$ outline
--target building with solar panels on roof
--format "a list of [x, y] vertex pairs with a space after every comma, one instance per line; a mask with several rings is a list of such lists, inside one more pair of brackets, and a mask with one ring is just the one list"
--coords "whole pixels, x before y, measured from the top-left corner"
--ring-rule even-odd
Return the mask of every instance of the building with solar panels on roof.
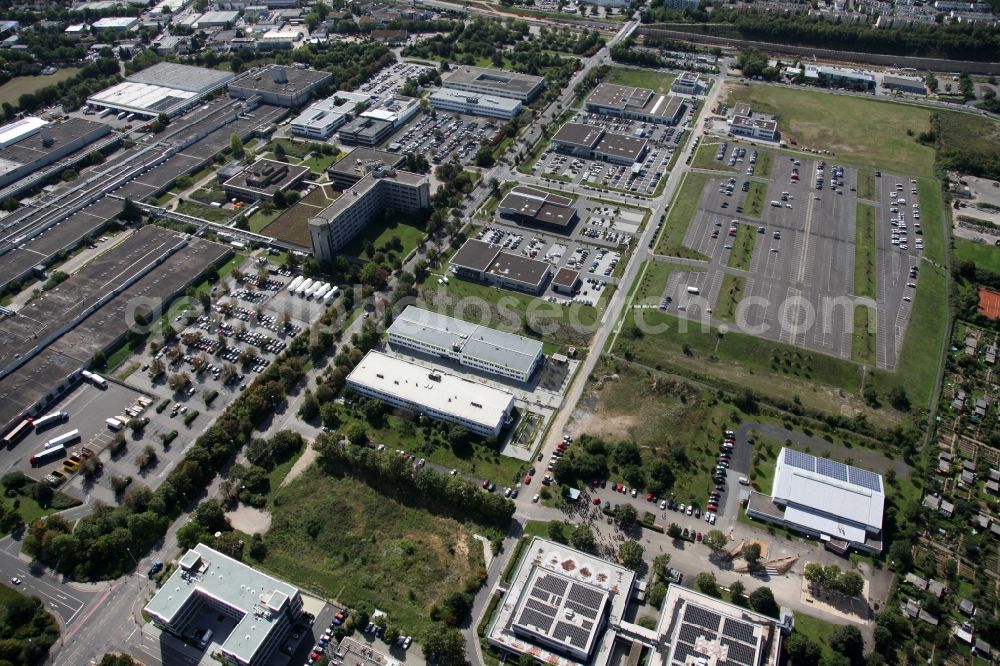
[[491, 645], [511, 655], [530, 654], [542, 663], [563, 666], [580, 663], [602, 665], [610, 662], [619, 633], [618, 628], [624, 624], [645, 632], [649, 631], [621, 621], [632, 593], [636, 576], [635, 572], [623, 566], [536, 536], [528, 546], [486, 635]]
[[727, 666], [776, 666], [779, 662], [784, 627], [775, 619], [678, 585], [670, 585], [661, 608], [661, 613], [656, 630], [656, 645], [648, 661], [648, 666], [689, 666], [693, 664]]
[[775, 523], [823, 541], [828, 549], [843, 554], [852, 548], [864, 552], [878, 554], [883, 550], [882, 523], [885, 497], [883, 479], [878, 473], [786, 448], [782, 448], [777, 460], [771, 496], [751, 491], [747, 507], [747, 516]]

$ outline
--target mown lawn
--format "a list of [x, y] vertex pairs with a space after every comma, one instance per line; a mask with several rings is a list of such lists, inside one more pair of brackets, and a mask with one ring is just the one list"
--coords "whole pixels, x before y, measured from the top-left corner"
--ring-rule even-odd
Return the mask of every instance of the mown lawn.
[[736, 171], [735, 167], [730, 167], [726, 159], [720, 160], [715, 159], [718, 153], [719, 143], [718, 141], [711, 142], [703, 141], [699, 145], [690, 164], [691, 168], [732, 172]]
[[746, 199], [745, 214], [750, 217], [760, 217], [766, 204], [767, 188], [767, 184], [757, 181], [751, 181]]
[[687, 172], [670, 206], [666, 220], [655, 248], [656, 254], [698, 259], [708, 259], [704, 255], [683, 246], [683, 241], [688, 228], [698, 210], [698, 206], [706, 186], [713, 177], [707, 174]]
[[740, 224], [737, 229], [737, 234], [732, 244], [733, 248], [729, 258], [728, 265], [733, 268], [749, 271], [755, 245], [756, 239], [758, 235], [755, 227], [747, 224]]
[[606, 83], [652, 89], [659, 93], [665, 94], [670, 92], [670, 88], [676, 78], [676, 75], [645, 69], [635, 69], [623, 67], [613, 66], [603, 80]]
[[362, 604], [385, 611], [391, 621], [407, 633], [420, 634], [430, 626], [429, 609], [450, 593], [464, 590], [466, 581], [484, 567], [483, 545], [471, 536], [478, 529], [384, 497], [360, 481], [349, 478], [334, 478], [313, 470], [274, 493], [271, 528], [264, 538], [267, 549], [263, 560], [250, 562], [281, 578], [320, 595], [351, 606]]
[[735, 322], [738, 308], [742, 298], [742, 294], [745, 287], [746, 280], [742, 277], [738, 277], [727, 273], [723, 279], [713, 313], [717, 319], [730, 322]]
[[859, 97], [768, 85], [745, 85], [734, 87], [729, 98], [730, 106], [737, 101], [750, 102], [756, 112], [777, 114], [783, 140], [805, 147], [831, 150], [836, 161], [924, 176], [933, 176], [935, 153], [933, 148], [919, 144], [915, 137], [930, 129], [933, 111], [926, 108]]
[[858, 203], [856, 207], [856, 225], [854, 295], [876, 298], [876, 281], [877, 277], [876, 262], [876, 208], [868, 204]]
[[977, 267], [1000, 274], [1000, 247], [991, 244], [977, 243], [966, 239], [954, 238], [954, 254], [956, 262], [972, 261]]
[[852, 358], [857, 362], [874, 366], [877, 359], [876, 355], [877, 327], [871, 309], [863, 305], [856, 305], [854, 309], [852, 349]]
[[347, 245], [343, 248], [342, 253], [348, 255], [358, 257], [364, 257], [364, 248], [369, 241], [376, 249], [384, 247], [394, 237], [399, 237], [402, 249], [395, 252], [400, 259], [408, 255], [416, 246], [425, 233], [424, 229], [411, 223], [407, 217], [402, 215], [392, 215], [390, 219], [384, 224], [374, 220], [368, 225]]

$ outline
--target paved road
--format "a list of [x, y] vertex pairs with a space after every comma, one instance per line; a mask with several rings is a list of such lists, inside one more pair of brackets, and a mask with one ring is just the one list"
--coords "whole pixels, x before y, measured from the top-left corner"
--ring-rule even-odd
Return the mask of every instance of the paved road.
[[[0, 540], [0, 580], [17, 588], [23, 593], [40, 598], [50, 612], [57, 616], [63, 626], [69, 625], [77, 619], [82, 609], [97, 595], [97, 591], [86, 586], [65, 584], [60, 577], [40, 567], [31, 567], [28, 562], [19, 558], [20, 542], [9, 536]], [[12, 578], [16, 578], [21, 581], [19, 585], [13, 583]]]

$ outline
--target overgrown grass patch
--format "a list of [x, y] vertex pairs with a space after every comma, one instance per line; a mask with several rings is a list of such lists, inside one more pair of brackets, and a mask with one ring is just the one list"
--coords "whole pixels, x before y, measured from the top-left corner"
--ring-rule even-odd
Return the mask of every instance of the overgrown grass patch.
[[854, 280], [854, 295], [875, 299], [877, 274], [876, 259], [876, 208], [868, 204], [858, 203], [856, 217], [855, 265]]
[[707, 174], [687, 172], [670, 206], [666, 220], [655, 247], [656, 254], [698, 259], [708, 259], [703, 254], [683, 246], [683, 241], [689, 226], [697, 213], [699, 204], [706, 186], [714, 177]]
[[728, 264], [730, 267], [742, 270], [749, 270], [756, 241], [758, 234], [755, 227], [747, 224], [742, 224], [737, 226], [737, 234], [732, 244], [733, 248], [729, 258]]
[[730, 322], [735, 322], [739, 305], [741, 301], [746, 282], [745, 278], [732, 275], [733, 274], [726, 274], [721, 284], [719, 293], [713, 313], [717, 319]]
[[760, 217], [766, 204], [767, 188], [767, 184], [757, 181], [751, 181], [746, 199], [745, 214], [750, 217]]
[[852, 350], [852, 359], [858, 362], [869, 365], [876, 365], [876, 337], [877, 327], [874, 318], [874, 310], [864, 305], [856, 305], [854, 308]]

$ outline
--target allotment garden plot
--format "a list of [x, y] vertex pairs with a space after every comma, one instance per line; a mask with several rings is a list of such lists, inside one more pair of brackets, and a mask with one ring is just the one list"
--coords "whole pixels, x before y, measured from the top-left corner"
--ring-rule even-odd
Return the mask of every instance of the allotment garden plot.
[[892, 370], [896, 365], [915, 293], [923, 242], [916, 182], [907, 177], [763, 151], [730, 142], [711, 147], [715, 162], [707, 167], [720, 173], [706, 183], [682, 244], [709, 258], [686, 271], [673, 271], [658, 305], [661, 309], [720, 326]]

